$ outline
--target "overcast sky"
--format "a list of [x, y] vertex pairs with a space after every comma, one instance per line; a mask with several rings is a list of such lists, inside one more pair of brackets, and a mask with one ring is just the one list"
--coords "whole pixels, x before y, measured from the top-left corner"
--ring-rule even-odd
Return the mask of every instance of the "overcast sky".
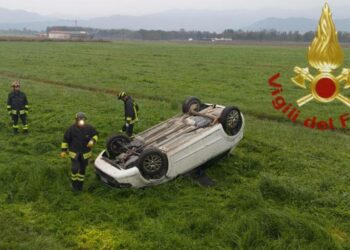
[[[230, 10], [241, 9], [253, 10], [265, 8], [290, 9], [300, 9], [319, 8], [323, 5], [325, 1], [319, 0], [308, 1], [304, 0], [245, 0], [241, 1], [235, 0], [93, 0], [95, 1], [87, 0], [0, 0], [0, 7], [10, 9], [21, 9], [47, 15], [59, 13], [59, 14], [74, 15], [81, 17], [87, 17], [118, 14], [127, 15], [140, 15], [154, 13], [172, 9], [196, 9], [219, 10]], [[350, 6], [349, 0], [328, 0], [330, 6]]]

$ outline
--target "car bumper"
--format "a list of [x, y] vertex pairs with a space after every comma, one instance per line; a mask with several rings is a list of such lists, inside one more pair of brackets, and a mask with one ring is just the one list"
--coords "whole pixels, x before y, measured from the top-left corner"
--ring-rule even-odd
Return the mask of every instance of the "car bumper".
[[95, 166], [95, 172], [99, 179], [106, 184], [113, 187], [124, 188], [129, 187], [133, 187], [137, 188], [145, 186], [149, 184], [149, 181], [145, 180], [142, 176], [137, 167], [133, 167], [128, 169], [121, 169], [104, 160], [104, 152], [103, 150], [96, 159], [94, 164]]

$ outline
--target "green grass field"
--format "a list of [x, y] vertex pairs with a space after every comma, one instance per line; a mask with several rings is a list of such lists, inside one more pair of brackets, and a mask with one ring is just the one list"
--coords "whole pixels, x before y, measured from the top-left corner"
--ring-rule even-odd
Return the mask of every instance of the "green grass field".
[[[0, 121], [0, 249], [350, 249], [350, 128], [323, 132], [311, 130], [290, 122], [282, 113], [274, 110], [271, 104], [272, 98], [267, 81], [273, 74], [280, 72], [282, 76], [278, 81], [284, 86], [283, 95], [290, 103], [309, 93], [305, 90], [297, 88], [289, 79], [293, 74], [293, 66], [307, 67], [306, 54], [308, 48], [298, 47], [204, 45], [165, 43], [88, 43], [0, 42], [0, 97], [3, 101], [3, 110]], [[123, 126], [122, 103], [115, 100], [118, 90], [125, 90], [135, 97], [141, 108], [141, 120], [136, 126], [137, 133], [180, 112], [182, 99], [194, 95], [207, 102], [238, 106], [245, 115], [246, 122], [245, 137], [231, 156], [212, 165], [206, 172], [218, 185], [206, 189], [184, 176], [162, 185], [139, 190], [129, 189], [111, 189], [96, 179], [91, 164], [88, 170], [84, 193], [78, 195], [72, 194], [69, 181], [70, 161], [59, 158], [60, 145], [64, 131], [73, 123], [74, 113], [83, 110], [100, 133], [100, 141], [94, 151], [95, 156], [103, 149], [106, 138]], [[30, 134], [13, 136], [6, 110], [6, 101], [11, 81], [22, 78], [22, 89], [27, 95], [31, 104], [31, 112], [29, 118]], [[340, 102], [325, 104], [312, 102], [301, 108], [303, 118], [316, 115], [321, 119], [338, 116], [350, 110]], [[350, 50], [346, 48], [346, 66], [350, 67]], [[341, 93], [350, 97], [349, 89]]]

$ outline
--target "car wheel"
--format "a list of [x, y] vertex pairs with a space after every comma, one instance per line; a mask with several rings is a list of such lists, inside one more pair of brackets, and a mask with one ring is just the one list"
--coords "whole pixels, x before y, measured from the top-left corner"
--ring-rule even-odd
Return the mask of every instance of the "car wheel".
[[237, 134], [240, 130], [242, 126], [242, 117], [239, 109], [235, 107], [226, 107], [222, 112], [220, 119], [220, 123], [221, 123], [225, 131], [229, 136], [233, 136]]
[[189, 97], [183, 102], [182, 109], [183, 113], [188, 113], [193, 107], [194, 111], [199, 112], [202, 105], [200, 100], [198, 98], [194, 97]]
[[159, 179], [163, 177], [166, 173], [168, 170], [168, 160], [166, 154], [165, 154], [158, 149], [156, 148], [149, 148], [144, 150], [141, 154], [139, 158], [138, 167], [142, 175], [145, 179]]
[[130, 138], [124, 135], [120, 135], [122, 134], [118, 135], [115, 135], [110, 137], [107, 141], [106, 147], [108, 152], [109, 156], [113, 158], [122, 153], [126, 152], [126, 145], [131, 142]]

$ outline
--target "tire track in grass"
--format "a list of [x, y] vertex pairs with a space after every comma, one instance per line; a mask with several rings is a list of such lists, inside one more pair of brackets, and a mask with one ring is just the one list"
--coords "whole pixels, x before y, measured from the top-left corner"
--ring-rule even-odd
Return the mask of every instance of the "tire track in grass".
[[[19, 79], [18, 78], [25, 80], [28, 80], [43, 84], [49, 84], [49, 85], [65, 87], [79, 90], [83, 90], [92, 92], [97, 93], [102, 93], [114, 95], [119, 95], [117, 94], [121, 91], [119, 90], [111, 89], [94, 87], [90, 86], [84, 86], [78, 85], [71, 83], [62, 82], [45, 79], [41, 79], [36, 77], [28, 76], [14, 73], [6, 71], [0, 71], [0, 76]], [[131, 92], [132, 95], [138, 98], [142, 99], [146, 99], [156, 101], [161, 101], [168, 102], [172, 101], [169, 98], [157, 96], [154, 97], [140, 94], [135, 94]]]
[[[298, 120], [293, 123], [287, 118], [286, 118], [283, 116], [277, 116], [270, 114], [257, 112], [255, 111], [245, 111], [244, 114], [255, 118], [259, 120], [264, 120], [280, 123], [290, 124], [290, 125], [294, 124], [299, 127], [304, 127], [304, 121], [302, 121]], [[350, 135], [350, 128], [344, 128], [346, 129], [339, 128], [335, 128], [333, 132], [341, 134]]]
[[[11, 72], [5, 71], [0, 71], [0, 76], [12, 78], [18, 78], [35, 82], [42, 84], [46, 84], [54, 86], [59, 86], [79, 90], [83, 90], [92, 92], [97, 93], [101, 93], [108, 94], [116, 96], [119, 92], [119, 90], [115, 90], [88, 86], [83, 86], [74, 84], [44, 79], [42, 79], [35, 77], [22, 75]], [[277, 116], [270, 114], [263, 113], [252, 111], [246, 110], [244, 114], [255, 118], [259, 120], [264, 120], [281, 123], [292, 124], [289, 119], [288, 119], [283, 116]], [[171, 102], [175, 100], [169, 98], [158, 96], [151, 96], [133, 93], [131, 91], [131, 95], [137, 97], [135, 98], [156, 101]], [[335, 129], [334, 132], [343, 134], [350, 135], [350, 127], [345, 129]], [[304, 125], [302, 121], [295, 121], [295, 125], [303, 127]]]

